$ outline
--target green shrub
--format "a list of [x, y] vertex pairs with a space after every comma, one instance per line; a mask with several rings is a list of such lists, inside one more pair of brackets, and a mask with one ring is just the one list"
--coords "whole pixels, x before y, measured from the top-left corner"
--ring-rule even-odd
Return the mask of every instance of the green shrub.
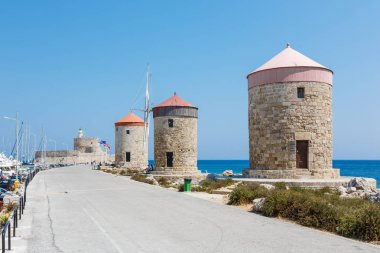
[[147, 179], [147, 175], [143, 174], [135, 174], [130, 178], [133, 180], [149, 184], [154, 184], [154, 180], [151, 179]]
[[9, 216], [7, 213], [3, 213], [0, 217], [0, 225], [3, 226], [5, 225], [8, 220]]
[[206, 179], [200, 182], [199, 187], [198, 187], [193, 188], [195, 189], [194, 191], [208, 192], [210, 193], [214, 190], [220, 189], [220, 188], [229, 186], [234, 184], [236, 182], [230, 178], [226, 179], [216, 180], [210, 179]]
[[276, 182], [274, 185], [276, 189], [282, 190], [286, 190], [287, 187], [286, 186], [285, 182]]
[[158, 182], [160, 186], [167, 188], [171, 186], [171, 184], [169, 180], [165, 177], [161, 177], [156, 181]]
[[3, 210], [4, 208], [6, 212], [9, 213], [13, 211], [17, 204], [13, 202], [8, 203], [5, 207], [4, 205]]
[[262, 197], [266, 198], [261, 211], [264, 216], [273, 217], [280, 217], [288, 219], [302, 225], [321, 229], [339, 234], [348, 237], [368, 241], [380, 241], [380, 204], [371, 202], [364, 199], [343, 199], [334, 191], [328, 188], [324, 188], [317, 190], [298, 188], [291, 188], [288, 190], [282, 186], [276, 185], [276, 190], [268, 190], [257, 184], [252, 184], [248, 185], [240, 184], [230, 193], [228, 205], [238, 205], [250, 203], [253, 199]]
[[177, 186], [178, 191], [180, 192], [184, 192], [184, 184], [181, 184]]
[[246, 185], [244, 184], [240, 184], [229, 194], [229, 198], [228, 205], [239, 205], [252, 203], [252, 201], [256, 198], [266, 197], [267, 196], [269, 191], [265, 188], [255, 184]]
[[376, 241], [380, 240], [380, 206], [376, 203], [368, 203], [356, 208], [359, 208], [353, 212], [345, 213], [339, 220], [339, 224], [337, 232], [343, 236], [355, 238], [367, 241]]

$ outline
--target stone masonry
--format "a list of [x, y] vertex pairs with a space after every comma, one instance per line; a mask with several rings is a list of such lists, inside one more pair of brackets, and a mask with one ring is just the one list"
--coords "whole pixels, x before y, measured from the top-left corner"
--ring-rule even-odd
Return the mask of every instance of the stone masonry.
[[270, 60], [248, 75], [248, 91], [249, 103], [248, 107], [249, 127], [250, 169], [243, 172], [245, 177], [276, 179], [331, 179], [339, 177], [339, 170], [332, 169], [332, 82], [333, 72], [329, 69], [291, 48], [289, 43], [286, 48]]
[[[277, 83], [258, 86], [249, 89], [249, 118], [250, 138], [250, 146], [255, 148], [250, 148], [250, 167], [259, 170], [266, 170], [267, 178], [293, 178], [299, 176], [304, 176], [310, 174], [318, 178], [330, 177], [334, 177], [332, 168], [332, 85], [313, 82], [296, 82], [294, 83]], [[296, 169], [296, 151], [293, 146], [296, 140], [309, 140], [309, 149], [308, 166], [309, 170]], [[297, 87], [303, 87], [305, 90], [305, 98], [301, 99], [297, 98]], [[261, 174], [258, 170], [257, 175]]]
[[154, 169], [153, 174], [158, 175], [196, 176], [200, 174], [200, 172], [197, 167], [197, 132], [198, 108], [193, 106], [175, 94], [157, 106], [153, 108], [154, 128]]
[[[148, 146], [144, 139], [145, 133], [144, 126], [135, 126], [115, 126], [115, 158], [116, 164], [128, 168], [141, 169], [145, 169], [148, 165], [148, 152], [147, 150]], [[126, 162], [126, 152], [130, 152], [130, 162]]]
[[[167, 171], [171, 172], [174, 171], [180, 173], [198, 172], [197, 167], [197, 118], [185, 118], [165, 116], [166, 117], [158, 117], [154, 119], [154, 140], [155, 150], [154, 148], [155, 166], [157, 171]], [[173, 152], [173, 167], [169, 169], [166, 165], [166, 152]], [[174, 125], [173, 129], [168, 127], [168, 119], [173, 119]]]

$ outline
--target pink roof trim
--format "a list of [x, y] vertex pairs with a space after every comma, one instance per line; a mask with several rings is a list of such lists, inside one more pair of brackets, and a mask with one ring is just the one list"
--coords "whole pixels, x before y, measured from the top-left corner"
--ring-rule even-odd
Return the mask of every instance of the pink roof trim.
[[163, 102], [156, 106], [155, 107], [155, 108], [160, 107], [169, 107], [173, 106], [184, 107], [195, 107], [183, 99], [176, 95], [176, 93], [174, 93], [174, 95]]
[[321, 68], [326, 69], [332, 71], [326, 67], [309, 58], [304, 55], [293, 49], [288, 45], [287, 47], [278, 54], [261, 66], [251, 73], [249, 75], [253, 73], [269, 69], [283, 68], [296, 67], [310, 67]]

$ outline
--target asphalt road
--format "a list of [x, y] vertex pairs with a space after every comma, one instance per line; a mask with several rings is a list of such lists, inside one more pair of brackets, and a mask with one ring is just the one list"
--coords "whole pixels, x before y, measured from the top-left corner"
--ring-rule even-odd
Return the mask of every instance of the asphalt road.
[[379, 252], [380, 248], [367, 244], [274, 219], [264, 217], [232, 207], [222, 205], [158, 187], [132, 181], [127, 178], [92, 170], [85, 166], [76, 166], [49, 170], [37, 174], [28, 189], [28, 195], [25, 212], [18, 231], [21, 235], [15, 243], [15, 252], [92, 252], [192, 252], [329, 252]]

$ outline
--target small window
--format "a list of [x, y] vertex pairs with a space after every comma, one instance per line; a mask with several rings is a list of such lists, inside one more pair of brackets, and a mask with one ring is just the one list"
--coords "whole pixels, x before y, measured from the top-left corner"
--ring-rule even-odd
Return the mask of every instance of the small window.
[[126, 162], [130, 162], [131, 158], [131, 153], [130, 152], [126, 152]]
[[174, 124], [174, 120], [172, 119], [168, 119], [168, 124], [169, 128], [173, 128]]
[[118, 131], [118, 127], [116, 127], [116, 131]]
[[126, 130], [126, 134], [130, 134], [130, 130]]
[[305, 88], [301, 87], [297, 88], [297, 97], [300, 98], [304, 98], [305, 94]]

